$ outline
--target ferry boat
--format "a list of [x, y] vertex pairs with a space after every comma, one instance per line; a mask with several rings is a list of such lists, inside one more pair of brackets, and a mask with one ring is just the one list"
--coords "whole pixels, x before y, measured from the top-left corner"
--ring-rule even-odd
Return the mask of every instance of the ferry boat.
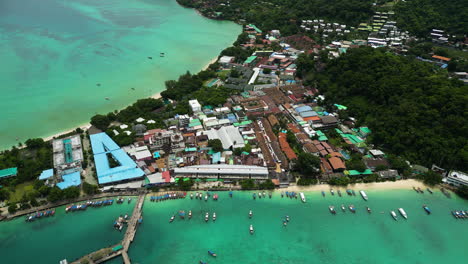
[[174, 215], [170, 218], [169, 222], [172, 223], [174, 221], [175, 217], [175, 215]]
[[346, 190], [346, 191], [349, 196], [352, 196], [352, 191], [349, 189]]
[[356, 196], [355, 191], [354, 190], [350, 190], [352, 191], [352, 195], [355, 196]]
[[431, 194], [433, 194], [433, 191], [429, 188], [425, 189]]
[[212, 257], [216, 257], [217, 256], [216, 253], [215, 253], [212, 251], [208, 251], [208, 254], [212, 256]]
[[249, 218], [252, 218], [253, 214], [252, 210], [250, 210], [249, 213]]
[[342, 211], [345, 212], [346, 210], [346, 208], [343, 203], [341, 206]]
[[407, 215], [403, 208], [398, 208], [398, 210], [402, 216], [406, 219], [409, 217]]
[[209, 218], [209, 215], [208, 211], [205, 215], [205, 222], [208, 222]]
[[188, 217], [190, 220], [192, 217], [192, 212], [193, 211], [189, 210]]
[[256, 197], [256, 193], [253, 193], [253, 198], [255, 201]]
[[368, 207], [366, 207], [368, 213], [371, 213], [371, 209]]
[[349, 205], [349, 210], [353, 213], [357, 212], [356, 211], [355, 207], [353, 206], [355, 205]]
[[329, 210], [331, 214], [336, 214], [336, 212], [334, 208], [334, 206], [329, 206]]
[[301, 192], [300, 195], [302, 202], [305, 203], [306, 201], [306, 199], [304, 193]]
[[397, 220], [397, 216], [395, 212], [396, 211], [392, 211], [390, 212], [391, 216], [395, 219], [393, 220]]
[[368, 200], [368, 197], [365, 192], [361, 190], [362, 191], [359, 191], [363, 199], [366, 201]]
[[321, 192], [323, 197], [325, 197], [325, 192], [323, 191]]
[[430, 209], [427, 205], [424, 205], [422, 206], [424, 210], [425, 210], [427, 214], [431, 214], [431, 210]]
[[216, 221], [216, 213], [214, 212], [212, 217], [213, 221]]
[[254, 232], [254, 230], [253, 225], [250, 225], [249, 230], [250, 234], [253, 234]]
[[334, 194], [334, 190], [332, 189], [330, 189], [330, 192], [333, 196]]
[[341, 197], [342, 197], [341, 191], [339, 190], [337, 190], [338, 196]]

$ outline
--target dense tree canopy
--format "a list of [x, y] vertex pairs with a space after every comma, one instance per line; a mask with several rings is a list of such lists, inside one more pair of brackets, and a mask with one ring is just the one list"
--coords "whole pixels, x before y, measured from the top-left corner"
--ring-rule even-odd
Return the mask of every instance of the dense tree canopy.
[[403, 156], [413, 162], [428, 166], [436, 164], [448, 169], [454, 168], [462, 170], [468, 170], [468, 146], [466, 136], [468, 132], [467, 108], [468, 94], [466, 88], [459, 80], [448, 79], [444, 73], [436, 71], [431, 65], [408, 57], [399, 56], [388, 53], [383, 49], [361, 48], [349, 50], [347, 54], [335, 60], [329, 62], [323, 72], [317, 72], [313, 68], [308, 68], [306, 63], [299, 64], [300, 71], [308, 72], [309, 81], [318, 82], [318, 87], [325, 95], [329, 104], [336, 103], [347, 105], [350, 112], [353, 116], [357, 117], [360, 123], [368, 125], [373, 132], [370, 136], [370, 140], [395, 154]]
[[319, 171], [320, 161], [320, 159], [316, 156], [312, 154], [303, 152], [298, 155], [298, 158], [295, 165], [295, 170], [297, 171], [306, 177], [312, 177], [317, 175]]
[[432, 29], [438, 29], [445, 30], [451, 34], [456, 34], [461, 37], [468, 32], [468, 5], [466, 0], [452, 0], [448, 1], [434, 0], [412, 0], [410, 1], [399, 1], [395, 7], [395, 14], [396, 12], [398, 26], [419, 37], [428, 37], [428, 35]]

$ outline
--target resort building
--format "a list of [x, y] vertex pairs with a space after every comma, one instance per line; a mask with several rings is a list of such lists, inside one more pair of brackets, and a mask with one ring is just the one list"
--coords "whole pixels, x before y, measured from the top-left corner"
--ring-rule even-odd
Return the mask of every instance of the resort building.
[[210, 140], [216, 139], [220, 139], [222, 143], [224, 149], [237, 148], [241, 148], [245, 146], [243, 137], [242, 136], [239, 131], [239, 129], [231, 125], [232, 126], [224, 126], [217, 130], [215, 129], [211, 129], [204, 132], [204, 134], [206, 134]]
[[130, 158], [128, 154], [117, 145], [105, 132], [101, 133], [90, 135], [91, 144], [93, 152], [98, 182], [101, 185], [106, 185], [136, 180], [140, 179], [141, 180], [145, 173], [142, 169], [138, 168], [136, 163]]
[[268, 179], [268, 169], [265, 167], [256, 166], [238, 165], [216, 164], [210, 165], [199, 165], [177, 168], [174, 169], [175, 177], [205, 178], [226, 179]]
[[81, 139], [79, 135], [74, 135], [69, 137], [58, 139], [53, 140], [52, 144], [53, 150], [53, 158], [54, 166], [57, 171], [57, 175], [61, 175], [77, 171], [81, 171], [82, 167], [81, 163], [83, 160], [83, 154], [81, 142]]
[[450, 171], [447, 175], [447, 177], [443, 179], [443, 182], [459, 187], [463, 185], [468, 186], [468, 174], [458, 171]]
[[16, 167], [14, 168], [9, 168], [1, 170], [0, 171], [0, 180], [2, 180], [8, 178], [17, 176], [17, 169]]
[[194, 113], [199, 112], [203, 109], [201, 109], [201, 104], [197, 101], [199, 100], [193, 99], [195, 100], [189, 100], [189, 104], [191, 108]]

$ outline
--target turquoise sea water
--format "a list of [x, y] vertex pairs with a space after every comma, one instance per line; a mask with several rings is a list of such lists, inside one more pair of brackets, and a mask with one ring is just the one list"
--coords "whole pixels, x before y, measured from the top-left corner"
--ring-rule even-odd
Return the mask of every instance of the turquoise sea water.
[[[468, 256], [465, 246], [468, 241], [468, 220], [456, 220], [449, 214], [452, 209], [468, 209], [468, 201], [455, 197], [448, 199], [439, 192], [432, 194], [417, 194], [411, 190], [367, 191], [369, 201], [364, 201], [360, 196], [350, 197], [327, 196], [323, 198], [319, 192], [306, 192], [307, 203], [303, 204], [300, 200], [281, 198], [277, 191], [271, 199], [252, 200], [251, 192], [235, 192], [232, 200], [227, 193], [220, 193], [219, 201], [177, 200], [154, 203], [147, 200], [144, 206], [144, 222], [139, 228], [129, 253], [133, 263], [169, 263], [174, 264], [197, 263], [200, 259], [212, 263], [408, 263], [430, 263], [459, 262]], [[62, 258], [73, 260], [89, 251], [115, 243], [121, 239], [122, 233], [114, 231], [110, 225], [119, 214], [130, 213], [134, 203], [96, 209], [91, 208], [86, 211], [66, 215], [61, 207], [57, 216], [27, 224], [20, 219], [0, 224], [0, 253], [3, 263], [53, 263]], [[168, 223], [169, 217], [180, 209], [193, 211], [193, 219], [187, 220], [176, 219], [173, 223]], [[396, 209], [403, 206], [410, 218], [405, 221], [401, 216], [395, 222], [388, 213]], [[354, 204], [357, 209], [356, 215], [349, 212], [342, 213], [338, 207], [342, 204]], [[203, 214], [217, 212], [217, 220], [205, 223]], [[282, 220], [286, 214], [291, 217], [288, 227], [282, 227]], [[421, 205], [426, 203], [434, 213], [427, 216]], [[330, 215], [328, 205], [335, 205], [338, 215]], [[219, 255], [216, 259], [208, 256], [207, 250], [213, 250]], [[254, 224], [255, 234], [249, 235], [249, 224]], [[374, 211], [369, 216], [364, 206], [370, 206]], [[252, 219], [248, 219], [248, 212], [252, 208], [254, 215]], [[121, 263], [120, 258], [107, 262], [113, 264]]]
[[[197, 72], [222, 50], [234, 42], [242, 27], [231, 22], [209, 20], [197, 14], [194, 10], [181, 7], [173, 0], [26, 0], [1, 0], [0, 5], [0, 90], [1, 97], [0, 149], [16, 144], [16, 138], [23, 142], [30, 137], [48, 136], [90, 121], [90, 117], [96, 113], [106, 113], [123, 107], [139, 99], [164, 90], [164, 80], [176, 78], [186, 71]], [[161, 51], [167, 54], [163, 58], [159, 56]]]

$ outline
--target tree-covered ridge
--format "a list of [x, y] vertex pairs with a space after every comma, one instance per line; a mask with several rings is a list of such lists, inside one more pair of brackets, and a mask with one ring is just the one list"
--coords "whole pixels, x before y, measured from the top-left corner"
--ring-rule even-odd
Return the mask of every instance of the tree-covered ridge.
[[369, 126], [373, 132], [370, 140], [395, 154], [403, 156], [411, 161], [428, 166], [436, 164], [448, 169], [468, 170], [468, 146], [467, 142], [468, 128], [468, 110], [467, 106], [468, 92], [461, 82], [457, 80], [449, 79], [442, 73], [435, 71], [432, 65], [418, 61], [412, 58], [394, 55], [387, 52], [383, 49], [366, 48], [348, 50], [347, 54], [335, 60], [329, 61], [325, 69], [321, 72], [314, 72], [310, 58], [302, 58], [298, 65], [300, 71], [305, 72], [305, 76], [317, 83], [318, 87], [325, 95], [329, 103], [338, 103], [346, 105], [351, 112], [360, 122]]
[[468, 32], [468, 4], [466, 0], [452, 0], [448, 1], [434, 0], [412, 0], [410, 1], [399, 1], [395, 6], [398, 26], [419, 37], [427, 37], [429, 33], [432, 29], [438, 29], [445, 30], [451, 34], [456, 34], [462, 36]]
[[339, 23], [355, 26], [361, 22], [367, 20], [373, 13], [372, 6], [373, 0], [265, 0], [261, 1], [249, 0], [232, 0], [228, 1], [218, 0], [176, 0], [182, 5], [189, 7], [196, 8], [207, 16], [236, 21], [243, 19], [248, 23], [253, 23], [263, 30], [279, 29], [286, 35], [295, 33], [299, 30], [300, 20], [317, 19], [324, 19]]

